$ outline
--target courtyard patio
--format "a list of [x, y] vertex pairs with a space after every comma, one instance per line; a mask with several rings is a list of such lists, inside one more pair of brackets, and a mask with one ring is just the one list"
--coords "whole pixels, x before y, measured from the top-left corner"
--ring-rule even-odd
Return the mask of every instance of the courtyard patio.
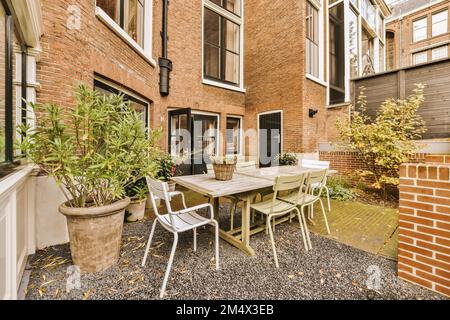
[[[326, 236], [321, 219], [316, 219], [316, 226], [310, 225], [313, 250], [308, 252], [304, 250], [297, 220], [276, 227], [275, 236], [280, 264], [279, 271], [275, 267], [269, 237], [262, 233], [252, 237], [252, 246], [257, 256], [250, 257], [223, 241], [220, 242], [221, 268], [219, 272], [215, 272], [214, 243], [210, 227], [198, 231], [198, 252], [194, 252], [191, 233], [181, 234], [165, 298], [178, 300], [187, 299], [352, 299], [443, 299], [444, 297], [398, 279], [396, 273], [397, 265], [395, 261], [395, 233], [397, 226], [397, 210], [378, 207], [357, 202], [342, 202], [332, 201], [333, 212], [328, 216], [332, 235]], [[152, 213], [148, 212], [146, 219], [137, 223], [125, 224], [121, 257], [118, 264], [105, 272], [81, 276], [81, 288], [66, 292], [68, 277], [67, 268], [72, 265], [69, 245], [54, 246], [38, 252], [30, 259], [22, 285], [22, 298], [34, 300], [55, 299], [87, 300], [122, 299], [140, 300], [157, 299], [170, 252], [172, 236], [161, 228], [157, 230], [146, 266], [142, 268], [141, 263], [151, 225]], [[223, 200], [220, 205], [220, 224], [229, 225], [229, 204]], [[381, 284], [376, 290], [368, 289], [374, 267], [379, 268]], [[203, 197], [185, 189], [189, 206], [206, 201]], [[235, 219], [239, 219], [241, 210], [237, 210]], [[180, 209], [181, 202], [173, 205]]]

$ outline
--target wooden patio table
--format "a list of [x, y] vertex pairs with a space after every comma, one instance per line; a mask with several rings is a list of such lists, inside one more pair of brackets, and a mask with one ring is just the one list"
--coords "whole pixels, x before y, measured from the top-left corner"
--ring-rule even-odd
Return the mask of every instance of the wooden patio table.
[[[245, 253], [251, 256], [256, 255], [250, 244], [250, 237], [255, 234], [264, 231], [265, 227], [260, 224], [254, 225], [251, 224], [251, 212], [250, 208], [252, 200], [259, 191], [266, 189], [273, 188], [276, 177], [286, 175], [292, 175], [322, 170], [298, 167], [272, 167], [253, 170], [243, 173], [235, 173], [232, 181], [219, 181], [215, 179], [214, 174], [209, 174], [177, 177], [171, 178], [174, 182], [183, 187], [210, 198], [214, 204], [214, 211], [217, 218], [219, 211], [219, 199], [222, 197], [232, 196], [237, 197], [243, 201], [242, 216], [242, 227], [230, 231], [220, 230], [220, 237], [225, 241], [236, 247]], [[282, 223], [290, 218], [285, 219], [277, 223]]]

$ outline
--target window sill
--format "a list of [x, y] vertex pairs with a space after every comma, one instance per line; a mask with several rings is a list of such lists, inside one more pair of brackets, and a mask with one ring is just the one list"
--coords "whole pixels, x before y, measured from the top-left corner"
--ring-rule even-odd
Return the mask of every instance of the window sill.
[[351, 105], [352, 104], [349, 100], [348, 102], [338, 103], [340, 104], [334, 104], [326, 106], [327, 109], [331, 109], [343, 107], [347, 107]]
[[312, 81], [322, 86], [326, 87], [328, 86], [326, 82], [318, 78], [307, 73], [306, 76], [307, 79]]
[[153, 67], [156, 67], [156, 61], [137, 43], [113, 20], [100, 8], [96, 6], [96, 14], [97, 18], [101, 21], [126, 43], [145, 60]]
[[203, 79], [202, 83], [206, 85], [218, 87], [220, 88], [238, 92], [242, 93], [246, 93], [246, 91], [244, 88], [226, 84], [211, 80], [205, 79]]

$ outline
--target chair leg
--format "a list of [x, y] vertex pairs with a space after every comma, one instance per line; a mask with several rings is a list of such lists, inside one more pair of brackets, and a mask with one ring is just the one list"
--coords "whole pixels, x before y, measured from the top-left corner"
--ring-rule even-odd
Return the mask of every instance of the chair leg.
[[308, 245], [305, 234], [305, 232], [302, 219], [301, 216], [300, 210], [297, 207], [296, 210], [298, 215], [299, 223], [303, 240], [306, 252], [307, 251], [309, 250]]
[[144, 267], [146, 263], [149, 251], [150, 251], [151, 245], [155, 231], [158, 221], [159, 220], [155, 219], [152, 226], [150, 235], [148, 241], [146, 249], [142, 263], [142, 267]]
[[161, 289], [160, 296], [161, 300], [163, 298], [165, 293], [167, 284], [172, 266], [173, 261], [175, 252], [177, 247], [178, 239], [178, 233], [174, 233], [174, 241], [171, 253], [168, 264], [165, 274], [162, 287]]
[[321, 207], [323, 214], [326, 227], [327, 231], [328, 236], [329, 235], [331, 234], [328, 222], [327, 216], [326, 214], [324, 205], [322, 199], [319, 199], [321, 206]]
[[212, 224], [215, 228], [215, 250], [216, 270], [218, 270], [220, 269], [219, 260], [219, 225], [217, 221], [213, 219]]
[[272, 246], [275, 262], [277, 270], [278, 268], [279, 270], [279, 264], [276, 249], [275, 245], [274, 236], [271, 225], [270, 226], [271, 222], [270, 221], [272, 220], [270, 216], [267, 218], [267, 222], [269, 226], [269, 232]]
[[312, 246], [310, 236], [308, 227], [304, 212], [303, 207], [301, 211], [301, 216], [303, 220], [304, 230], [305, 228], [305, 233], [307, 241], [309, 248], [309, 250], [312, 250]]
[[194, 252], [197, 252], [197, 231], [196, 227], [193, 231], [194, 235]]

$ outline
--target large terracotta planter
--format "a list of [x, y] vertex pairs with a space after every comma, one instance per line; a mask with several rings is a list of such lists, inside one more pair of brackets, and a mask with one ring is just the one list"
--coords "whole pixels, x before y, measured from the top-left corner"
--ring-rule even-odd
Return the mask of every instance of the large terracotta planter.
[[123, 226], [125, 214], [125, 209], [130, 203], [130, 199], [127, 198], [108, 206], [87, 208], [71, 208], [65, 203], [59, 207], [59, 211], [66, 216], [69, 234], [71, 253], [74, 264], [79, 267], [82, 273], [92, 273], [104, 271], [118, 262], [120, 254]]

